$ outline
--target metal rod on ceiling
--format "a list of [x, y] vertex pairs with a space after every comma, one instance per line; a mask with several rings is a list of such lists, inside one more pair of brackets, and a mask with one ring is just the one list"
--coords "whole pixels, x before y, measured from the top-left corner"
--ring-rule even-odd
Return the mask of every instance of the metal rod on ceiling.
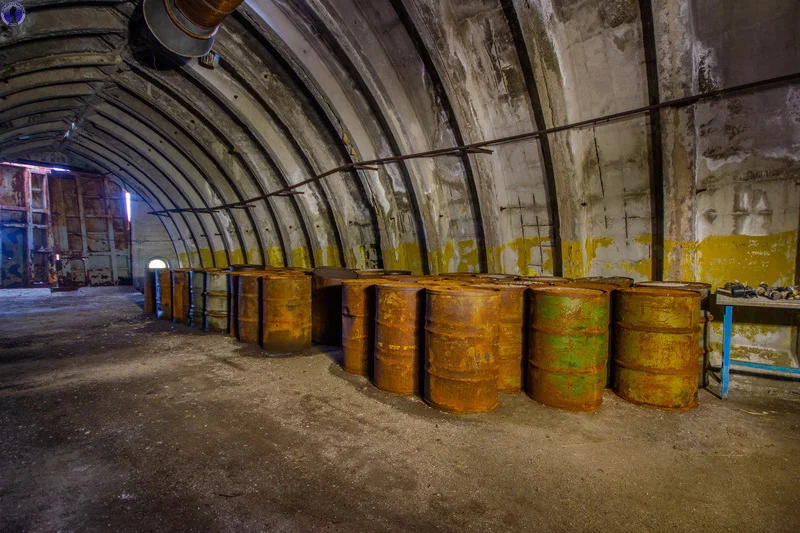
[[[493, 152], [485, 147], [530, 139], [574, 129], [610, 122], [635, 115], [653, 112], [665, 108], [691, 105], [699, 101], [714, 98], [765, 86], [791, 82], [800, 79], [800, 71], [792, 74], [771, 78], [675, 99], [572, 123], [489, 140], [480, 141], [464, 145], [350, 163], [336, 167], [310, 178], [269, 193], [249, 199], [207, 208], [211, 212], [222, 209], [235, 208], [276, 196], [286, 196], [297, 188], [319, 181], [329, 176], [343, 171], [364, 169], [373, 170], [378, 169], [367, 165], [382, 165], [412, 159], [457, 155], [461, 152], [480, 154], [492, 154]], [[194, 211], [194, 208], [177, 208], [177, 209], [153, 211], [149, 214], [160, 214], [164, 213]]]

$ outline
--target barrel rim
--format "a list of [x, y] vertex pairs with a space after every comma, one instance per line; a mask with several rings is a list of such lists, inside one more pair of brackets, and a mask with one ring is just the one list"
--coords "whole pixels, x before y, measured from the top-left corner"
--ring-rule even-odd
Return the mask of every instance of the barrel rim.
[[389, 282], [377, 283], [375, 284], [378, 290], [383, 289], [389, 289], [408, 290], [413, 289], [419, 291], [426, 289], [422, 284], [414, 282], [413, 283], [401, 282], [393, 282]]
[[578, 287], [571, 285], [552, 285], [554, 286], [530, 287], [530, 290], [537, 294], [544, 293], [554, 295], [560, 295], [573, 296], [579, 298], [589, 298], [607, 295], [609, 291], [599, 289]]
[[353, 279], [346, 279], [342, 280], [342, 286], [355, 286], [364, 285], [368, 286], [380, 284], [379, 278], [355, 278]]
[[496, 289], [502, 291], [513, 291], [521, 293], [527, 291], [527, 286], [514, 284], [503, 282], [499, 282], [497, 283], [478, 283], [470, 285], [476, 288], [489, 288]]
[[713, 287], [710, 283], [690, 281], [666, 280], [657, 281], [657, 280], [638, 282], [634, 285], [642, 288], [653, 287], [657, 287], [678, 288], [682, 287], [701, 290], [705, 289], [709, 290]]
[[658, 296], [665, 296], [678, 298], [701, 299], [701, 294], [696, 291], [684, 289], [649, 287], [635, 286], [630, 288], [618, 289], [617, 292], [621, 295], [636, 295], [653, 297]]
[[449, 295], [455, 294], [476, 295], [481, 295], [481, 297], [489, 297], [493, 295], [499, 295], [500, 291], [499, 289], [494, 289], [494, 291], [481, 288], [477, 288], [472, 285], [462, 285], [464, 286], [442, 287], [430, 288], [426, 287], [426, 291], [430, 294]]

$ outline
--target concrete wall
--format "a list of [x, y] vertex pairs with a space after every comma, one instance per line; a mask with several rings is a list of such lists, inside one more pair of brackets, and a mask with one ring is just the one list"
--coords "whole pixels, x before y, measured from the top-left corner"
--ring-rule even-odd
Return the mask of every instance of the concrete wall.
[[158, 216], [146, 214], [153, 209], [140, 197], [132, 194], [131, 199], [132, 223], [132, 233], [134, 286], [141, 291], [144, 286], [144, 277], [149, 261], [156, 258], [165, 260], [169, 266], [174, 268], [180, 266], [174, 243], [167, 232], [163, 223]]

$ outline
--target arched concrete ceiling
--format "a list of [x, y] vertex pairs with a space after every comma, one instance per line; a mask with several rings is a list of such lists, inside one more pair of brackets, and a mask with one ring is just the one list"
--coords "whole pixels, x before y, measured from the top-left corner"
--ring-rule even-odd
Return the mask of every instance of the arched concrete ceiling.
[[[116, 175], [157, 210], [169, 211], [162, 217], [185, 266], [220, 266], [241, 262], [297, 266], [337, 265], [410, 269], [419, 272], [474, 270], [536, 274], [696, 277], [715, 268], [703, 244], [708, 238], [792, 233], [784, 255], [796, 254], [798, 146], [800, 142], [800, 89], [790, 83], [728, 98], [491, 146], [492, 153], [468, 152], [382, 164], [376, 170], [353, 167], [296, 189], [303, 194], [276, 196], [209, 212], [208, 208], [263, 196], [343, 165], [456, 146], [564, 125], [705, 91], [800, 71], [800, 47], [794, 29], [800, 21], [800, 7], [792, 2], [731, 0], [735, 7], [711, 16], [716, 0], [250, 0], [225, 21], [213, 44], [221, 63], [211, 70], [193, 60], [177, 65], [149, 55], [141, 45], [139, 3], [108, 0], [28, 0], [26, 24], [0, 32], [0, 157], [44, 160], [56, 153], [82, 168]], [[731, 188], [751, 199], [745, 208], [730, 195]], [[754, 197], [769, 198], [769, 207], [755, 208]]]

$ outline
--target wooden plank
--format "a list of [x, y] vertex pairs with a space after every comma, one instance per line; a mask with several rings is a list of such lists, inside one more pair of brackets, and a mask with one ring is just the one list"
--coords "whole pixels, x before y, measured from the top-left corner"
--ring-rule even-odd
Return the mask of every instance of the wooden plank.
[[717, 305], [726, 305], [743, 307], [775, 308], [796, 310], [800, 309], [800, 300], [774, 300], [764, 297], [750, 298], [732, 297], [729, 291], [719, 288], [716, 292], [716, 301]]

